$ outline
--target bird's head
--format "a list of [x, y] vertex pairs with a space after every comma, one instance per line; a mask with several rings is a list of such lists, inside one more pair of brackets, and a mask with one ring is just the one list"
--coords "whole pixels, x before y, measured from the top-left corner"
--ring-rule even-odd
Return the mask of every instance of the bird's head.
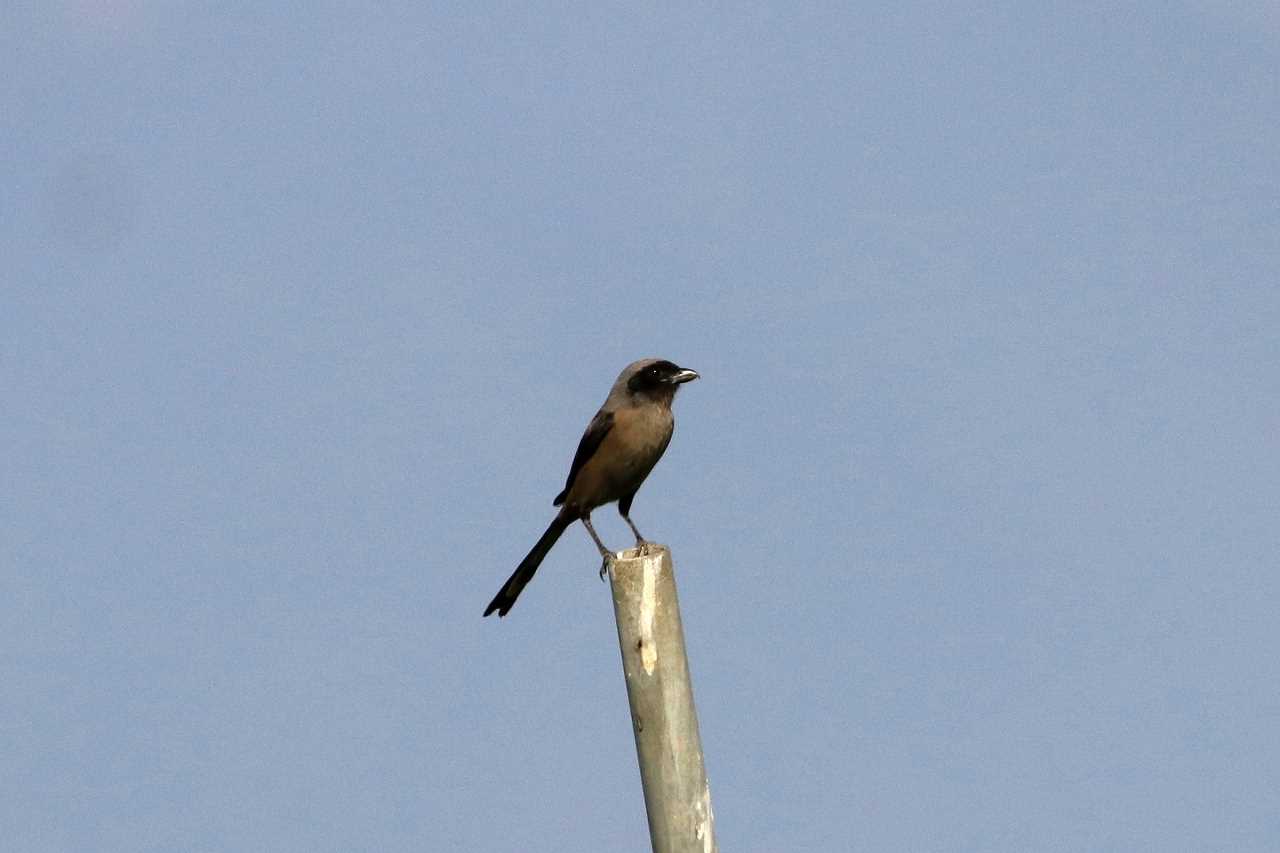
[[680, 367], [669, 360], [657, 359], [644, 359], [628, 365], [621, 374], [617, 384], [624, 387], [631, 396], [641, 395], [661, 401], [669, 405], [680, 385], [698, 378], [699, 374], [693, 370]]

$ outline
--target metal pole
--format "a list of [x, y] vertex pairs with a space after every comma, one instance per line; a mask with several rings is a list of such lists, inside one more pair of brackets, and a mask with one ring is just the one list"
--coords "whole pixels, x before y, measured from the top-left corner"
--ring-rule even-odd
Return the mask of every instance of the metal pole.
[[653, 853], [717, 853], [713, 815], [702, 753], [670, 553], [665, 546], [650, 544], [641, 549], [624, 550], [613, 563], [610, 578], [621, 652], [652, 845]]

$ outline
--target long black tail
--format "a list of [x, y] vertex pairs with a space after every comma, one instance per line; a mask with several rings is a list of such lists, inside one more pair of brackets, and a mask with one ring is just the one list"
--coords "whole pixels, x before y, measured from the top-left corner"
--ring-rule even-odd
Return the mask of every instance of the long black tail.
[[486, 617], [496, 610], [500, 617], [505, 616], [514, 604], [523, 589], [532, 578], [539, 566], [561, 535], [572, 523], [575, 519], [563, 513], [556, 516], [550, 525], [487, 607], [484, 613]]

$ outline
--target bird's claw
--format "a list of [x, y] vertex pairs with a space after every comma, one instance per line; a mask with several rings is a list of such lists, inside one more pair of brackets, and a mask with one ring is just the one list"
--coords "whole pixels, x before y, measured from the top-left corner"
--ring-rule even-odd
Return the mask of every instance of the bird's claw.
[[615, 557], [610, 554], [603, 554], [601, 567], [599, 571], [600, 580], [603, 582], [608, 574]]

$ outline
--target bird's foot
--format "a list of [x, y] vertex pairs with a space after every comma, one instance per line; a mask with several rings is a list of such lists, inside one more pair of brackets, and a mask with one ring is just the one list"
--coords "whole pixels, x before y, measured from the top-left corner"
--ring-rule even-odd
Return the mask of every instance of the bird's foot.
[[603, 582], [608, 574], [615, 559], [615, 555], [606, 553], [602, 554], [602, 564], [599, 573], [600, 580]]

